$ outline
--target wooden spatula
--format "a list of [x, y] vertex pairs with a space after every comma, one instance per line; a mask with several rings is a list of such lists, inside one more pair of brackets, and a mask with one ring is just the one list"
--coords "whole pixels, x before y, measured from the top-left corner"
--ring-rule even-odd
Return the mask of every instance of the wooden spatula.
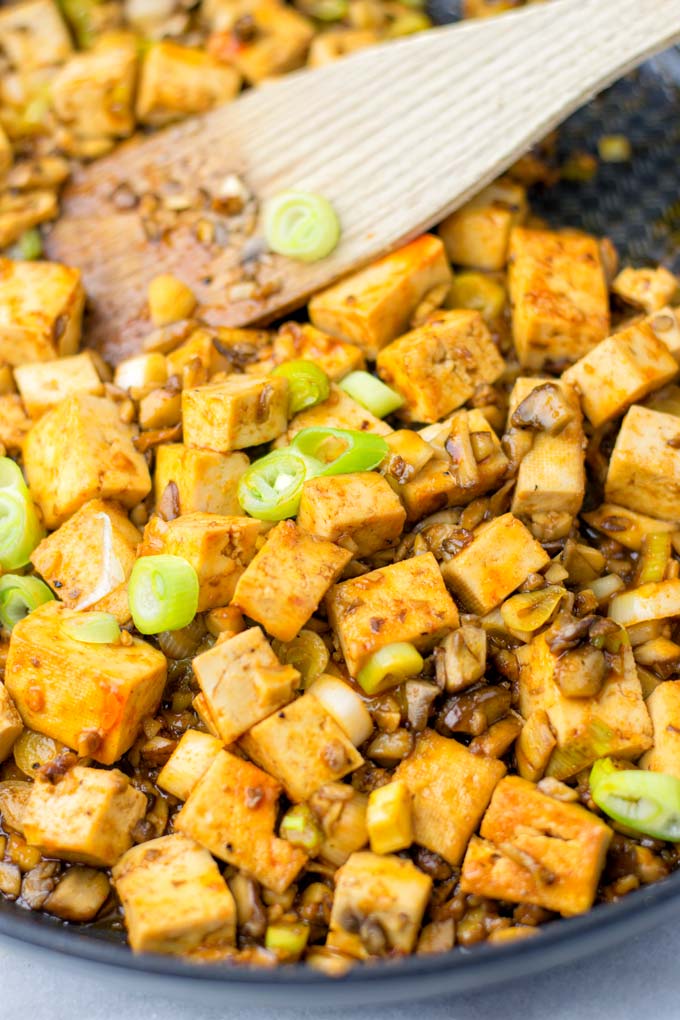
[[[89, 338], [113, 362], [132, 352], [150, 328], [146, 310], [147, 282], [159, 272], [173, 272], [193, 288], [201, 303], [196, 315], [213, 324], [240, 326], [269, 319], [302, 303], [310, 293], [435, 224], [503, 170], [586, 100], [651, 54], [680, 40], [680, 0], [556, 0], [497, 18], [447, 27], [370, 49], [315, 71], [302, 71], [265, 85], [212, 112], [128, 145], [80, 171], [65, 195], [64, 214], [49, 237], [49, 256], [81, 268], [92, 308]], [[332, 201], [342, 221], [342, 242], [328, 259], [309, 265], [261, 253], [258, 211], [263, 200], [290, 186], [318, 192]], [[233, 175], [238, 175], [254, 198], [240, 215], [226, 215], [240, 203]], [[197, 206], [214, 207], [205, 216]]]

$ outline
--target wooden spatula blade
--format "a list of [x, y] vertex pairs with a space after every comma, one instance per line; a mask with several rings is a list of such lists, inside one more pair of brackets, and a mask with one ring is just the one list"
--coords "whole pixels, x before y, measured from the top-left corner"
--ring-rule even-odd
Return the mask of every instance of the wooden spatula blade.
[[[64, 214], [47, 241], [49, 256], [81, 268], [92, 309], [89, 337], [114, 362], [132, 351], [150, 327], [145, 307], [147, 282], [160, 272], [173, 272], [193, 287], [200, 302], [199, 316], [210, 322], [235, 326], [264, 321], [303, 302], [309, 294], [435, 224], [503, 170], [583, 102], [653, 52], [680, 39], [680, 4], [675, 0], [558, 0], [495, 19], [452, 26], [365, 51], [316, 71], [302, 71], [268, 84], [213, 112], [128, 145], [79, 173], [65, 195]], [[226, 176], [236, 173], [260, 201], [290, 186], [323, 193], [337, 208], [343, 227], [341, 244], [328, 259], [309, 265], [258, 253], [259, 224], [255, 212], [226, 223], [218, 240], [207, 244], [196, 238], [196, 217], [187, 214], [151, 238], [144, 210], [171, 179], [179, 192], [200, 185], [209, 197], [217, 194]], [[121, 190], [139, 200], [136, 207], [120, 209]], [[244, 229], [228, 231], [229, 222], [241, 224]]]

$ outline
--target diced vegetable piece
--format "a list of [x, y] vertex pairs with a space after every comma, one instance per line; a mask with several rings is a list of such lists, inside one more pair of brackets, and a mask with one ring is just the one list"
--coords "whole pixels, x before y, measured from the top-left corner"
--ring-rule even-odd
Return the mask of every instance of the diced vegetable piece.
[[442, 221], [438, 231], [444, 242], [449, 259], [455, 264], [489, 270], [499, 270], [505, 268], [511, 229], [525, 221], [528, 211], [526, 188], [507, 177], [502, 177], [485, 188], [460, 208]]
[[290, 808], [283, 817], [279, 830], [280, 836], [311, 855], [315, 855], [319, 850], [323, 839], [323, 835], [318, 825], [316, 817], [310, 807], [306, 804], [298, 804]]
[[288, 418], [288, 385], [285, 379], [270, 376], [264, 377], [233, 375], [221, 381], [182, 391], [182, 413], [185, 443], [189, 446], [205, 448], [223, 453], [268, 442], [285, 432]]
[[486, 671], [487, 641], [486, 632], [482, 627], [472, 624], [464, 624], [447, 636], [435, 652], [437, 664], [437, 675], [443, 674], [443, 679], [446, 689], [451, 692], [465, 689], [481, 678]]
[[329, 650], [322, 637], [313, 630], [303, 629], [289, 642], [283, 642], [275, 639], [272, 644], [273, 649], [281, 662], [295, 667], [300, 672], [300, 680], [302, 687], [308, 688], [310, 684], [323, 674], [329, 663], [330, 655]]
[[591, 526], [631, 550], [640, 551], [646, 535], [662, 532], [675, 533], [678, 529], [677, 522], [663, 521], [613, 503], [604, 503], [595, 510], [582, 514], [582, 518]]
[[127, 777], [117, 769], [103, 770], [76, 765], [57, 783], [39, 779], [34, 782], [23, 818], [24, 833], [27, 843], [38, 848], [44, 856], [98, 866], [110, 867], [132, 846], [132, 828], [145, 815], [147, 804], [144, 794], [132, 787]]
[[268, 925], [265, 934], [265, 947], [287, 961], [295, 960], [299, 958], [305, 949], [309, 935], [309, 926], [304, 923], [286, 924], [278, 923]]
[[330, 391], [328, 378], [324, 371], [314, 362], [303, 359], [298, 359], [285, 362], [273, 370], [272, 375], [280, 376], [288, 381], [289, 389], [289, 415], [292, 416], [307, 408], [322, 402], [328, 398]]
[[107, 876], [101, 871], [88, 867], [76, 866], [69, 869], [60, 880], [57, 888], [46, 899], [43, 910], [64, 920], [81, 924], [93, 921], [111, 893], [111, 887]]
[[370, 373], [363, 371], [355, 371], [346, 376], [339, 385], [341, 389], [348, 393], [351, 397], [381, 419], [401, 407], [405, 399]]
[[178, 630], [188, 626], [196, 615], [199, 597], [199, 580], [194, 568], [184, 557], [166, 554], [145, 556], [137, 559], [130, 576], [128, 587], [128, 598], [131, 614], [137, 630], [144, 634], [156, 634], [166, 631]]
[[156, 506], [160, 503], [169, 485], [173, 494], [172, 500], [178, 515], [199, 511], [213, 514], [238, 515], [242, 512], [237, 496], [238, 482], [248, 466], [248, 456], [239, 452], [224, 454], [205, 449], [198, 449], [182, 444], [162, 444], [156, 448], [156, 466], [154, 478], [154, 495]]
[[80, 354], [45, 362], [39, 362], [17, 366], [14, 373], [19, 391], [27, 411], [31, 418], [38, 419], [68, 396], [80, 395], [102, 396], [104, 391], [103, 385], [90, 352], [84, 352]]
[[533, 904], [570, 916], [586, 912], [593, 905], [599, 880], [612, 834], [611, 829], [595, 815], [578, 805], [563, 802], [542, 793], [530, 782], [515, 776], [503, 778], [497, 786], [481, 825], [481, 839], [473, 836], [463, 864], [462, 889], [468, 893], [516, 902]]
[[610, 460], [605, 485], [605, 498], [610, 502], [667, 520], [680, 521], [680, 448], [674, 444], [680, 441], [680, 423], [674, 415], [633, 405], [624, 417]]
[[4, 571], [13, 570], [25, 566], [30, 560], [31, 555], [44, 535], [44, 529], [20, 470], [10, 458], [1, 457], [0, 464], [0, 567]]
[[660, 266], [654, 269], [626, 267], [617, 275], [612, 284], [613, 292], [630, 304], [642, 308], [648, 313], [653, 313], [670, 303], [675, 296], [678, 289], [678, 279], [666, 267]]
[[121, 635], [121, 631], [115, 616], [109, 613], [101, 612], [90, 612], [63, 622], [63, 629], [67, 636], [86, 644], [115, 644], [119, 642]]
[[659, 620], [680, 615], [680, 580], [674, 578], [658, 582], [651, 582], [634, 589], [617, 594], [612, 599], [609, 606], [609, 615], [616, 623], [626, 627], [652, 620]]
[[310, 472], [310, 467], [318, 468], [310, 458], [305, 458], [290, 448], [286, 448], [273, 451], [252, 463], [239, 480], [238, 497], [241, 508], [247, 513], [261, 521], [278, 521], [294, 517], [298, 512], [304, 483]]
[[235, 97], [240, 88], [240, 76], [234, 68], [218, 61], [210, 54], [199, 49], [180, 45], [170, 40], [162, 40], [151, 45], [145, 54], [141, 70], [136, 102], [136, 117], [144, 124], [158, 126], [191, 114], [202, 113]]
[[9, 756], [16, 741], [23, 731], [23, 722], [4, 684], [0, 680], [0, 763], [4, 762]]
[[158, 787], [185, 802], [192, 791], [223, 748], [223, 742], [210, 734], [192, 729], [184, 732], [177, 746], [160, 772], [157, 781]]
[[189, 317], [192, 313], [196, 305], [196, 299], [190, 288], [182, 281], [170, 273], [158, 275], [151, 280], [148, 290], [149, 311], [152, 323], [158, 328]]
[[289, 798], [296, 802], [305, 801], [324, 784], [340, 779], [360, 766], [364, 761], [343, 730], [318, 699], [308, 692], [287, 706], [250, 729], [241, 740], [241, 745], [250, 758], [281, 782]]
[[264, 229], [267, 242], [271, 250], [281, 255], [307, 262], [315, 262], [327, 257], [335, 248], [339, 242], [341, 230], [337, 215], [331, 203], [324, 197], [315, 193], [292, 190], [287, 190], [276, 195], [267, 202], [264, 212]]
[[275, 835], [276, 811], [281, 788], [278, 782], [253, 764], [224, 751], [220, 751], [213, 763], [199, 781], [175, 820], [175, 830], [194, 839], [218, 858], [248, 872], [266, 887], [280, 893], [285, 891], [294, 880], [306, 861], [306, 855], [298, 848]]
[[443, 565], [442, 571], [444, 579], [470, 610], [481, 615], [488, 613], [497, 606], [523, 582], [530, 573], [539, 571], [549, 563], [549, 557], [524, 525], [509, 512], [481, 525], [475, 531], [473, 541]]
[[368, 556], [380, 550], [396, 545], [402, 532], [406, 514], [398, 497], [383, 477], [374, 472], [359, 472], [329, 477], [310, 478], [303, 486], [298, 516], [298, 524], [303, 530], [348, 549], [357, 557]]
[[401, 683], [405, 678], [419, 674], [423, 670], [424, 663], [421, 655], [413, 645], [407, 642], [397, 642], [382, 647], [368, 659], [357, 675], [357, 681], [367, 694], [373, 696]]
[[4, 310], [3, 324], [0, 328], [0, 359], [14, 366], [36, 361], [49, 361], [59, 356], [75, 354], [79, 345], [82, 315], [85, 297], [79, 271], [57, 263], [20, 261], [0, 258], [0, 304]]
[[232, 603], [253, 619], [262, 624], [269, 633], [283, 641], [292, 640], [316, 610], [321, 600], [351, 558], [351, 553], [335, 545], [305, 533], [292, 522], [283, 521], [270, 532], [264, 545], [239, 578]]
[[677, 841], [680, 836], [680, 780], [674, 776], [639, 769], [631, 770], [620, 770], [609, 758], [597, 760], [591, 771], [589, 781], [591, 795], [596, 804], [608, 815], [621, 824], [637, 832], [662, 840]]
[[373, 731], [373, 721], [360, 695], [351, 687], [343, 681], [331, 675], [322, 675], [308, 687], [308, 694], [316, 697], [357, 748], [366, 741]]
[[63, 632], [62, 622], [79, 616], [61, 604], [53, 601], [41, 606], [14, 627], [7, 659], [5, 678], [6, 686], [27, 725], [56, 739], [103, 764], [113, 764], [127, 751], [136, 738], [142, 719], [154, 712], [159, 704], [166, 680], [166, 661], [162, 653], [135, 637], [129, 644], [110, 645], [104, 657], [99, 647], [75, 641]]
[[536, 783], [543, 777], [552, 753], [557, 743], [557, 739], [551, 727], [548, 713], [544, 710], [539, 708], [529, 712], [518, 738], [515, 751], [516, 755], [517, 771], [521, 777]]
[[680, 683], [670, 680], [659, 684], [647, 698], [646, 705], [652, 722], [653, 732], [653, 746], [641, 758], [640, 765], [644, 768], [663, 773], [680, 779]]
[[413, 827], [412, 823], [411, 794], [403, 780], [396, 780], [372, 791], [369, 796], [367, 814], [367, 824], [371, 849], [375, 854], [386, 854], [407, 849], [413, 841]]
[[396, 641], [412, 642], [419, 651], [428, 651], [450, 630], [458, 626], [458, 611], [443, 582], [436, 560], [431, 553], [425, 553], [341, 583], [332, 588], [327, 598], [329, 620], [337, 635], [351, 676], [357, 677], [359, 671], [376, 651]]
[[539, 371], [546, 362], [576, 361], [609, 334], [609, 301], [599, 245], [595, 238], [575, 232], [561, 233], [517, 227], [511, 232], [508, 281], [513, 314], [512, 321], [514, 343], [521, 365]]
[[461, 862], [469, 839], [475, 831], [496, 786], [505, 773], [507, 767], [498, 760], [474, 755], [458, 742], [427, 730], [417, 737], [414, 752], [399, 765], [394, 775], [395, 780], [403, 780], [413, 797], [413, 838], [416, 843], [442, 856], [449, 864], [456, 866]]
[[114, 884], [125, 911], [125, 921], [131, 946], [135, 952], [150, 952], [172, 954], [184, 953], [198, 947], [234, 946], [236, 935], [236, 909], [232, 895], [210, 854], [191, 839], [176, 834], [148, 841], [128, 851], [117, 864], [113, 873]]

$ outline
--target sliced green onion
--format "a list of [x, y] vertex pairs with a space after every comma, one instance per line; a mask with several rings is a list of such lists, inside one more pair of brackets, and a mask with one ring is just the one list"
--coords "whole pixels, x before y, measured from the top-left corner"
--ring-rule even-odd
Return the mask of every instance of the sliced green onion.
[[190, 624], [197, 612], [199, 593], [199, 581], [194, 567], [182, 556], [166, 555], [145, 556], [136, 560], [128, 584], [128, 599], [130, 611], [136, 628], [141, 633], [146, 635], [182, 629]]
[[266, 239], [271, 251], [309, 263], [325, 258], [337, 246], [340, 235], [340, 225], [333, 206], [323, 196], [302, 191], [290, 190], [281, 193], [268, 202], [264, 214], [264, 226]]
[[287, 379], [289, 387], [289, 417], [304, 409], [311, 407], [326, 400], [330, 392], [330, 385], [328, 377], [324, 371], [312, 361], [301, 359], [286, 362], [278, 366], [271, 374]]
[[367, 372], [359, 370], [349, 373], [338, 385], [347, 394], [377, 417], [382, 418], [394, 411], [403, 405], [404, 401], [403, 397], [374, 376]]
[[53, 593], [44, 582], [33, 576], [23, 576], [11, 574], [5, 574], [0, 579], [0, 621], [6, 629], [11, 630], [22, 619], [41, 605], [55, 598]]
[[296, 846], [300, 847], [310, 854], [315, 854], [320, 848], [323, 841], [323, 836], [315, 815], [309, 806], [305, 804], [299, 804], [290, 808], [282, 819], [279, 832], [280, 836]]
[[72, 617], [64, 621], [62, 625], [63, 632], [76, 641], [93, 644], [115, 644], [119, 642], [121, 631], [115, 616], [105, 612], [89, 612], [76, 617]]
[[421, 655], [412, 644], [405, 642], [397, 642], [386, 646], [374, 653], [357, 675], [357, 681], [365, 692], [370, 695], [378, 694], [401, 683], [404, 679], [416, 675], [422, 671], [424, 663]]
[[23, 491], [19, 488], [0, 488], [0, 567], [7, 572], [29, 564], [31, 554], [44, 536], [45, 532], [29, 493], [28, 489], [24, 486]]
[[671, 556], [671, 533], [666, 532], [647, 533], [643, 539], [641, 552], [637, 568], [636, 585], [641, 585], [652, 582], [661, 582], [664, 578], [666, 569]]
[[666, 774], [644, 770], [617, 770], [611, 759], [602, 759], [595, 762], [591, 770], [589, 784], [593, 799], [603, 812], [621, 824], [633, 830], [658, 839], [672, 841], [680, 841], [680, 779]]
[[9, 457], [0, 457], [0, 490], [7, 489], [13, 489], [25, 493], [28, 489], [22, 472], [18, 465]]
[[268, 925], [265, 935], [265, 946], [268, 950], [276, 952], [288, 958], [296, 958], [300, 956], [306, 947], [309, 935], [309, 927], [301, 922], [290, 924], [278, 923]]
[[309, 465], [305, 458], [290, 449], [274, 451], [254, 462], [240, 478], [237, 493], [239, 502], [243, 510], [251, 516], [261, 520], [278, 521], [295, 516], [298, 510], [304, 483], [309, 474]]
[[368, 471], [376, 467], [388, 455], [389, 449], [384, 438], [372, 433], [323, 427], [313, 427], [301, 430], [295, 437], [291, 445], [291, 451], [321, 463], [321, 469], [315, 473], [319, 476], [330, 476], [346, 473]]
[[30, 228], [22, 233], [17, 243], [18, 252], [22, 260], [31, 261], [39, 259], [43, 253], [43, 247], [41, 233], [35, 228]]

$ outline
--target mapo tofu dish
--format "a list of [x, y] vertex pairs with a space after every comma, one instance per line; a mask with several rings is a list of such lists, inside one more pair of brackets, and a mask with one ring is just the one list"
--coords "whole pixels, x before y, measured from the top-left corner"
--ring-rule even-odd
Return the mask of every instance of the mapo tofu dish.
[[[302, 962], [335, 976], [362, 962], [537, 937], [552, 919], [575, 916], [669, 875], [677, 866], [680, 831], [680, 291], [668, 268], [623, 266], [611, 241], [540, 221], [531, 211], [526, 184], [556, 172], [534, 152], [427, 234], [317, 294], [295, 319], [264, 328], [234, 329], [206, 325], [187, 282], [162, 273], [148, 287], [149, 330], [137, 354], [111, 364], [88, 346], [85, 288], [78, 268], [40, 257], [72, 161], [96, 157], [140, 126], [157, 126], [231, 98], [241, 85], [387, 37], [430, 24], [418, 6], [362, 0], [115, 2], [30, 0], [0, 10], [0, 524], [0, 892], [5, 899], [71, 924], [106, 926], [124, 933], [133, 951], [267, 967]], [[285, 237], [274, 251], [319, 259], [336, 244], [341, 228], [328, 201], [307, 195], [319, 236], [306, 255]], [[467, 13], [481, 15], [518, 5], [478, 0]]]

